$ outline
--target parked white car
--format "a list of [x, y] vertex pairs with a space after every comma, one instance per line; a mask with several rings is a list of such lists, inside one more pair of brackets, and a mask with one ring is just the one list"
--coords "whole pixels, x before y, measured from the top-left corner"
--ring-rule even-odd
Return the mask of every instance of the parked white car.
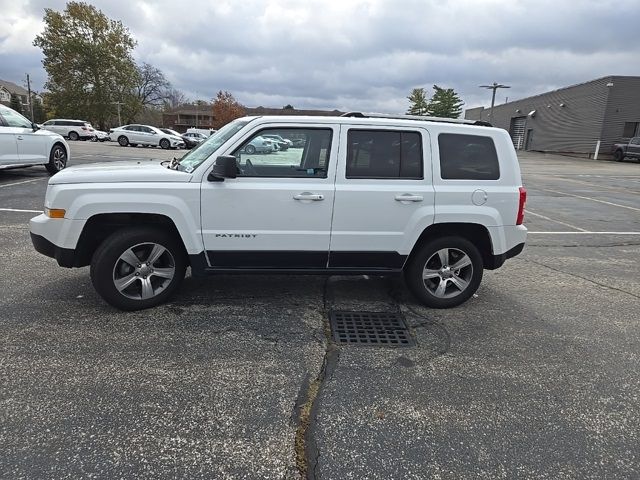
[[65, 168], [70, 157], [70, 151], [68, 145], [61, 135], [42, 129], [14, 110], [10, 108], [0, 104], [0, 169], [23, 167], [43, 164], [50, 173], [54, 174]]
[[203, 135], [207, 138], [217, 131], [215, 129], [211, 129], [197, 128], [191, 127], [193, 128], [188, 128], [185, 133], [199, 133]]
[[155, 146], [159, 146], [164, 149], [175, 148], [184, 148], [184, 140], [179, 136], [168, 134], [155, 127], [147, 125], [131, 124], [109, 130], [109, 136], [111, 140], [116, 141], [123, 147], [130, 146], [134, 147], [138, 145]]
[[[428, 307], [445, 308], [457, 306], [471, 298], [480, 284], [485, 269], [496, 269], [523, 250], [528, 232], [523, 223], [526, 196], [514, 147], [508, 132], [473, 121], [406, 116], [388, 117], [355, 113], [340, 117], [246, 117], [232, 121], [178, 161], [85, 165], [68, 169], [50, 179], [45, 199], [45, 213], [30, 220], [31, 238], [36, 250], [55, 259], [63, 267], [91, 266], [90, 274], [94, 287], [107, 302], [121, 309], [134, 310], [161, 304], [177, 291], [189, 265], [193, 276], [224, 273], [287, 273], [403, 275], [413, 294]], [[274, 156], [251, 153], [248, 147], [268, 135], [302, 139], [305, 146]]]
[[98, 130], [94, 130], [94, 136], [91, 141], [97, 142], [98, 141], [100, 142], [109, 141], [109, 133], [104, 131]]
[[90, 123], [82, 120], [58, 119], [52, 119], [42, 123], [42, 128], [58, 134], [73, 141], [80, 140], [91, 140], [95, 135], [95, 131]]

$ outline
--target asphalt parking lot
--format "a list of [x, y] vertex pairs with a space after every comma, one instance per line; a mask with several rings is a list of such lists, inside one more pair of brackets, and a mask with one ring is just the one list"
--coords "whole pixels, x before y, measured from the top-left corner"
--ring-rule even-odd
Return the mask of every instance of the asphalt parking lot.
[[[524, 253], [486, 276], [476, 296], [460, 308], [442, 311], [423, 308], [412, 299], [398, 280], [360, 277], [219, 276], [203, 280], [187, 278], [175, 302], [144, 312], [122, 313], [106, 305], [92, 289], [87, 268], [68, 270], [34, 251], [29, 240], [27, 220], [41, 210], [48, 176], [42, 167], [0, 172], [0, 478], [297, 478], [302, 470], [313, 478], [594, 478], [640, 478], [640, 165], [523, 152], [520, 157], [528, 198], [526, 223], [531, 233]], [[326, 312], [336, 309], [403, 311], [418, 345], [406, 348], [339, 346], [327, 341]], [[179, 152], [72, 141], [72, 164], [126, 158], [170, 158]]]

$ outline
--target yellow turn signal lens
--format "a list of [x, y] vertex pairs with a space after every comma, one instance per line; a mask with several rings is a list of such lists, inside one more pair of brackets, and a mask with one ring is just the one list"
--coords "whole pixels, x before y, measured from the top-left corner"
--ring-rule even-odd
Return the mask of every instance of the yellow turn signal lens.
[[50, 218], [60, 219], [64, 218], [66, 211], [63, 209], [50, 209], [45, 207], [44, 211], [45, 215], [49, 217]]

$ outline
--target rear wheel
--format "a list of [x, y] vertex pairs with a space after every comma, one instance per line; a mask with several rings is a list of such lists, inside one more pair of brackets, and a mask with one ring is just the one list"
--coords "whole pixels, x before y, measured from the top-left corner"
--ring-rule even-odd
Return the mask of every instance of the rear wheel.
[[69, 140], [76, 141], [79, 139], [79, 135], [77, 132], [73, 131], [71, 131], [68, 135]]
[[181, 244], [172, 235], [152, 227], [134, 227], [115, 232], [102, 243], [93, 256], [90, 272], [93, 285], [102, 298], [114, 307], [124, 310], [138, 310], [155, 306], [165, 302], [179, 287], [184, 277], [186, 268], [186, 258]]
[[616, 150], [614, 153], [614, 160], [618, 162], [621, 162], [624, 158], [624, 154], [622, 150]]
[[170, 142], [166, 139], [162, 139], [160, 142], [160, 147], [165, 150], [170, 148]]
[[48, 172], [52, 175], [60, 171], [66, 167], [67, 159], [67, 153], [65, 148], [59, 144], [55, 144], [50, 153], [49, 162], [45, 166]]
[[483, 274], [483, 261], [478, 249], [469, 241], [464, 238], [451, 236], [436, 239], [425, 244], [415, 254], [405, 272], [405, 278], [408, 286], [414, 295], [425, 305], [434, 308], [449, 308], [457, 306], [468, 300], [479, 287]]
[[118, 138], [118, 142], [120, 146], [125, 147], [128, 145], [129, 145], [129, 141], [127, 137], [123, 135]]

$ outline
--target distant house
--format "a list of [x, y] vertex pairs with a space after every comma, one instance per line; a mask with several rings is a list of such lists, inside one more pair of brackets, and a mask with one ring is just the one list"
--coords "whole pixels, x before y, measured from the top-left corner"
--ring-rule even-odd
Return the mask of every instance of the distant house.
[[[163, 127], [173, 129], [179, 132], [185, 132], [188, 128], [193, 127], [206, 129], [213, 128], [214, 118], [212, 114], [212, 104], [199, 105], [197, 106], [190, 104], [169, 111], [163, 114]], [[251, 107], [244, 108], [247, 116], [280, 115], [305, 116], [340, 116], [343, 112], [336, 110], [301, 110], [290, 108], [285, 109], [281, 108], [268, 108], [260, 106], [255, 108]]]
[[9, 106], [12, 93], [18, 96], [21, 102], [23, 107], [23, 111], [27, 111], [29, 107], [28, 96], [28, 91], [22, 87], [14, 83], [0, 79], [0, 103]]

